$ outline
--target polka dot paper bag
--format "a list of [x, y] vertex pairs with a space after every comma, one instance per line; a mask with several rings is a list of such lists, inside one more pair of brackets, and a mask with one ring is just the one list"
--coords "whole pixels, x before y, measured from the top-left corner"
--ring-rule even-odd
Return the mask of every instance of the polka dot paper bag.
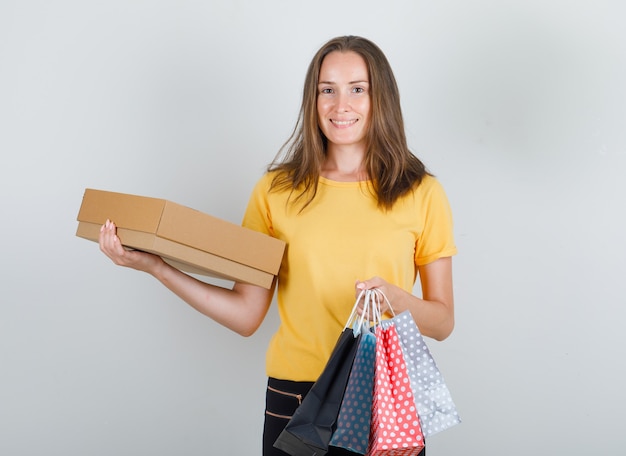
[[424, 439], [418, 417], [407, 368], [395, 326], [392, 324], [385, 327], [376, 326], [376, 353], [375, 376], [372, 409], [370, 445], [367, 454], [372, 456], [403, 455], [417, 456], [424, 447]]
[[372, 397], [373, 392], [376, 340], [373, 333], [366, 329], [363, 333], [358, 347], [342, 402], [337, 421], [337, 426], [330, 442], [332, 446], [346, 449], [358, 454], [364, 455], [367, 451], [369, 440]]
[[417, 409], [424, 437], [428, 437], [460, 423], [460, 419], [448, 389], [440, 372], [422, 336], [409, 311], [405, 311], [391, 319], [382, 321], [380, 325], [384, 328], [395, 327], [399, 336], [399, 341], [407, 366]]

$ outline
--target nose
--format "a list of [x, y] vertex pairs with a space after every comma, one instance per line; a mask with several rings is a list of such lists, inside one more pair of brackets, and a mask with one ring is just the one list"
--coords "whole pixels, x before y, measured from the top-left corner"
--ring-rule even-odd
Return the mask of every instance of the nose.
[[337, 98], [336, 97], [337, 103], [337, 104], [336, 108], [338, 112], [347, 112], [351, 110], [349, 94], [347, 94], [343, 92], [339, 92]]

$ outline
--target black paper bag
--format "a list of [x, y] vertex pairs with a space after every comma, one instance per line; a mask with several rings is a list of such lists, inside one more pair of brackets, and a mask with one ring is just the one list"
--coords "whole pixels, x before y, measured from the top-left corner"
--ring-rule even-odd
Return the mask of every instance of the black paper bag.
[[336, 427], [336, 423], [339, 411], [360, 338], [362, 334], [355, 335], [353, 328], [345, 328], [341, 334], [335, 347], [322, 373], [302, 402], [274, 444], [275, 447], [293, 456], [321, 456], [327, 453], [332, 435]]

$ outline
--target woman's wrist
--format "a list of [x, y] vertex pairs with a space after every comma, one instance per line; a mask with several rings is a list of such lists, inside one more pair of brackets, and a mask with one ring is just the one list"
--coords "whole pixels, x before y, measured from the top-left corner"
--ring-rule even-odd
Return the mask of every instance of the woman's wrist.
[[167, 269], [172, 267], [164, 261], [160, 256], [152, 254], [147, 257], [147, 262], [145, 271], [153, 276], [162, 282], [165, 276]]

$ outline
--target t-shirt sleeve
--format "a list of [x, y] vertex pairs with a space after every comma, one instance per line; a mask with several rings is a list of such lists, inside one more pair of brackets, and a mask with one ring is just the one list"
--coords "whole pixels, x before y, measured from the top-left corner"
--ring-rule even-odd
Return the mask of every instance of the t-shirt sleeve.
[[442, 185], [434, 177], [427, 177], [420, 185], [417, 191], [420, 196], [420, 203], [422, 210], [422, 220], [423, 228], [417, 240], [415, 251], [415, 262], [418, 266], [430, 263], [440, 258], [456, 255], [457, 251], [454, 239], [452, 211], [446, 194]]
[[271, 214], [269, 210], [268, 201], [269, 186], [271, 182], [269, 175], [266, 174], [257, 182], [251, 193], [245, 213], [242, 222], [242, 226], [262, 233], [268, 235], [273, 236], [273, 232], [271, 220]]

